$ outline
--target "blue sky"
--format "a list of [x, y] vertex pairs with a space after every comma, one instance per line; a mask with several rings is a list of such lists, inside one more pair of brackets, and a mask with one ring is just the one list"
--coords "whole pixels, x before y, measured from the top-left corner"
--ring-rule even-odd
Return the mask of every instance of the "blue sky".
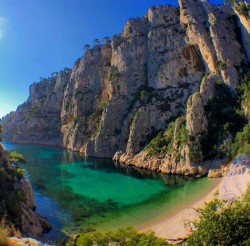
[[[92, 44], [95, 38], [102, 40], [103, 37], [108, 36], [110, 37], [121, 32], [127, 20], [134, 17], [141, 17], [145, 15], [149, 7], [160, 4], [168, 4], [177, 5], [177, 0], [125, 0], [121, 1], [115, 0], [29, 0], [22, 1], [18, 0], [0, 0], [0, 109], [0, 117], [13, 110], [19, 105], [28, 99], [29, 91], [29, 85], [38, 81], [40, 77], [48, 77], [53, 72], [59, 71], [66, 67], [72, 67], [75, 60], [82, 56], [84, 44]], [[222, 0], [213, 0], [214, 3], [222, 3]]]

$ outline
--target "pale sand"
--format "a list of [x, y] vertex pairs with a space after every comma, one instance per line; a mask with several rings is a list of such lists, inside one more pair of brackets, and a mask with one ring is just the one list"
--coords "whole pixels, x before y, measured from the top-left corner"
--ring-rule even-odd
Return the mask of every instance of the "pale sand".
[[145, 231], [150, 230], [154, 231], [157, 236], [168, 239], [174, 239], [183, 238], [187, 237], [190, 230], [190, 226], [187, 226], [187, 223], [193, 221], [197, 220], [199, 217], [199, 213], [192, 208], [196, 208], [195, 209], [204, 207], [205, 203], [211, 201], [216, 193], [219, 192], [218, 197], [226, 199], [234, 199], [240, 196], [245, 193], [247, 188], [250, 183], [250, 174], [243, 174], [239, 175], [221, 178], [221, 180], [216, 188], [215, 188], [204, 197], [196, 202], [190, 206], [180, 211], [175, 214], [170, 215], [166, 215], [166, 217], [157, 222], [153, 222], [153, 223], [145, 227], [141, 228], [141, 231]]

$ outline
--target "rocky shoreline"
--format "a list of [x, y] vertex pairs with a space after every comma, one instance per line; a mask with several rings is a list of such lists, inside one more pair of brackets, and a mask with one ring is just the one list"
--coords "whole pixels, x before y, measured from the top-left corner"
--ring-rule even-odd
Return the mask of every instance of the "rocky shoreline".
[[42, 216], [35, 212], [35, 205], [33, 193], [32, 188], [28, 180], [26, 180], [10, 162], [9, 157], [9, 153], [5, 151], [2, 145], [0, 143], [0, 156], [1, 178], [1, 183], [0, 192], [1, 196], [0, 207], [0, 214], [1, 218], [6, 218], [7, 224], [9, 223], [19, 230], [24, 235], [35, 237], [39, 237], [43, 235], [44, 232], [48, 232], [51, 228], [51, 226], [46, 219]]

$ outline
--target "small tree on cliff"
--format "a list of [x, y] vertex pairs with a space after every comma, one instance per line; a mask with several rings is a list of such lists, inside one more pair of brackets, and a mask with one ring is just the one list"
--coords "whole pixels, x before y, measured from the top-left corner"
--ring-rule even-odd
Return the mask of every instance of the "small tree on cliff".
[[58, 72], [53, 72], [52, 74], [51, 72], [51, 77], [56, 77], [58, 74]]
[[100, 44], [100, 43], [99, 39], [95, 39], [94, 42], [94, 46], [99, 46]]
[[67, 67], [66, 66], [63, 70], [63, 72], [68, 73], [72, 72], [71, 71], [71, 69]]
[[247, 1], [243, 0], [224, 0], [224, 4], [230, 6], [231, 6], [236, 9], [236, 10], [240, 12], [238, 13], [244, 14], [250, 16], [250, 5]]
[[104, 37], [103, 39], [103, 43], [106, 45], [110, 45], [111, 43], [111, 41], [109, 37]]
[[84, 50], [85, 52], [89, 51], [90, 47], [90, 45], [89, 44], [85, 44], [84, 46]]

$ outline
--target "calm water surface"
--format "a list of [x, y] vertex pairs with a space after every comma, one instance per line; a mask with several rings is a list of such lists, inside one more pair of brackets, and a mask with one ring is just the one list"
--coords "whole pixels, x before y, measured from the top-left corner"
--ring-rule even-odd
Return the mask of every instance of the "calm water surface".
[[21, 166], [26, 169], [34, 190], [37, 207], [37, 211], [41, 214], [47, 217], [53, 228], [50, 233], [45, 236], [50, 239], [57, 239], [61, 238], [66, 234], [83, 230], [107, 230], [130, 225], [138, 227], [160, 218], [167, 213], [173, 212], [203, 196], [216, 185], [217, 181], [205, 178], [199, 179], [164, 175], [144, 170], [118, 165], [108, 160], [88, 158], [84, 158], [78, 153], [73, 152], [57, 147], [38, 145], [29, 145], [8, 143], [4, 143], [5, 148], [10, 151], [17, 151], [23, 154], [27, 163]]

